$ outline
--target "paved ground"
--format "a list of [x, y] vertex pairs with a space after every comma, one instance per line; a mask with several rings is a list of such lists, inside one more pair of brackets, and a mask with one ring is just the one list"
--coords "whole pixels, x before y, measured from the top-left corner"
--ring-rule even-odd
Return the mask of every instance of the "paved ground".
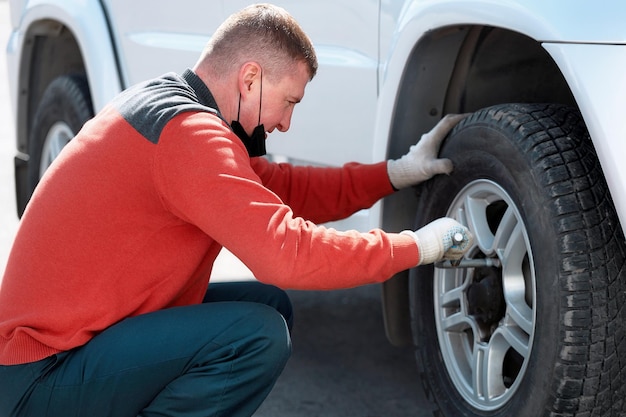
[[[378, 285], [349, 290], [328, 292], [290, 292], [295, 309], [296, 321], [293, 337], [293, 356], [270, 396], [254, 417], [275, 417], [279, 416], [302, 417], [426, 417], [430, 414], [417, 379], [411, 350], [391, 347], [384, 337]], [[13, 119], [9, 104], [4, 51], [9, 32], [8, 1], [0, 0], [0, 116], [0, 272], [4, 270], [12, 239], [17, 228], [13, 190]], [[229, 254], [220, 257], [216, 273], [217, 278], [225, 279], [251, 278], [250, 272]]]

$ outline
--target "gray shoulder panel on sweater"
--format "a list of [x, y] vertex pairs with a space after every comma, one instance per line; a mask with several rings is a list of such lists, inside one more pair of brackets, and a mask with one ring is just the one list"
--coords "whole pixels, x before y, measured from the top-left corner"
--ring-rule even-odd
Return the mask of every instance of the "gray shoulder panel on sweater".
[[186, 81], [191, 77], [196, 77], [189, 69], [182, 77], [172, 73], [141, 83], [124, 91], [114, 100], [113, 104], [128, 123], [144, 137], [152, 143], [157, 144], [164, 128], [171, 119], [183, 112], [195, 112], [200, 111], [212, 113], [221, 118], [214, 100], [208, 89], [202, 84], [206, 91], [199, 91]]

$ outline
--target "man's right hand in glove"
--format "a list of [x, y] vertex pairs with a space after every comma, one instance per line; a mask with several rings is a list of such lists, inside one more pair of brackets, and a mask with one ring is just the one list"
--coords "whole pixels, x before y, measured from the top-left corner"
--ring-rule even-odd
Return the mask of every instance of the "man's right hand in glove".
[[398, 190], [406, 187], [413, 186], [425, 181], [438, 174], [449, 174], [453, 169], [452, 161], [446, 158], [439, 158], [438, 156], [440, 147], [443, 141], [448, 134], [467, 114], [448, 114], [437, 123], [437, 125], [428, 132], [422, 135], [421, 139], [414, 145], [410, 147], [409, 152], [397, 160], [389, 160], [387, 163], [387, 169], [389, 178], [394, 188]]
[[[417, 244], [419, 253], [419, 260], [418, 265], [428, 264], [444, 260], [459, 260], [473, 244], [473, 236], [469, 229], [453, 219], [444, 217], [436, 220], [415, 231], [403, 231], [402, 234], [406, 234], [412, 236], [415, 240]], [[457, 233], [462, 234], [463, 240], [459, 243], [454, 242], [454, 237]]]

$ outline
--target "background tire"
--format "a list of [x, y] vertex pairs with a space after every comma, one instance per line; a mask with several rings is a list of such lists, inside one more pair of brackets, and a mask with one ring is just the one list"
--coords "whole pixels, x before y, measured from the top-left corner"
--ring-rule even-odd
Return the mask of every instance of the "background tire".
[[453, 216], [470, 228], [476, 239], [466, 258], [492, 258], [502, 263], [500, 267], [461, 269], [443, 269], [426, 266], [411, 271], [410, 286], [412, 324], [418, 367], [428, 395], [438, 406], [437, 416], [616, 416], [626, 410], [624, 401], [625, 323], [624, 268], [626, 243], [598, 161], [581, 116], [574, 110], [558, 105], [507, 104], [484, 109], [463, 120], [448, 136], [440, 154], [453, 160], [456, 170], [449, 176], [438, 176], [418, 188], [417, 228], [443, 215]]
[[46, 169], [59, 154], [64, 146], [69, 142], [81, 128], [86, 121], [93, 117], [92, 104], [87, 81], [83, 75], [64, 75], [53, 80], [46, 89], [37, 108], [29, 138], [29, 151], [28, 178], [31, 196], [35, 187]]

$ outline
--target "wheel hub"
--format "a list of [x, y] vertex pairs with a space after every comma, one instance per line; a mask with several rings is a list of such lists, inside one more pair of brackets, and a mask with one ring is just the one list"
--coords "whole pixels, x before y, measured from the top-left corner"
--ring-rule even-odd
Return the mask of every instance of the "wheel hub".
[[490, 336], [492, 328], [496, 327], [505, 314], [506, 306], [502, 284], [502, 273], [500, 268], [491, 267], [475, 268], [473, 281], [469, 286], [467, 290], [468, 312], [481, 326], [482, 330], [487, 330], [486, 337]]

